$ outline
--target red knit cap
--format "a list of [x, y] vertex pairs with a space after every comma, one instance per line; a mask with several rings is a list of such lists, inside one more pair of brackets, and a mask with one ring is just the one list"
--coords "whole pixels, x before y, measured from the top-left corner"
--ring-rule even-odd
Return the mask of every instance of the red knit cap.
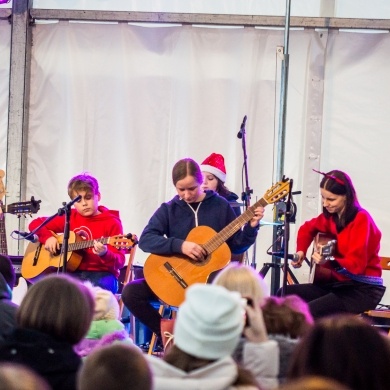
[[226, 171], [224, 161], [224, 157], [220, 154], [213, 153], [203, 161], [200, 167], [201, 171], [208, 172], [212, 174], [218, 178], [223, 182], [227, 181], [226, 180]]

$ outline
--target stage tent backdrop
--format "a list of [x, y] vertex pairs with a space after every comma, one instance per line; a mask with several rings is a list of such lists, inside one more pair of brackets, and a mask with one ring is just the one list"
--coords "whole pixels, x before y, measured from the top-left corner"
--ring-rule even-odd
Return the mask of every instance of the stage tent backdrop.
[[[102, 204], [120, 210], [125, 231], [139, 234], [156, 208], [175, 194], [170, 175], [173, 164], [180, 158], [189, 156], [200, 162], [212, 152], [222, 153], [226, 157], [227, 187], [241, 195], [242, 190], [242, 145], [237, 135], [243, 116], [247, 114], [246, 139], [250, 185], [253, 190], [252, 203], [261, 197], [275, 180], [276, 139], [280, 84], [280, 59], [276, 49], [283, 45], [284, 31], [276, 29], [244, 28], [215, 28], [196, 26], [146, 26], [123, 24], [61, 23], [38, 24], [34, 27], [31, 72], [29, 143], [27, 162], [27, 194], [42, 199], [40, 215], [53, 215], [67, 198], [66, 188], [69, 178], [76, 173], [87, 171], [96, 176], [101, 184]], [[349, 172], [355, 184], [361, 204], [370, 211], [383, 233], [381, 255], [390, 256], [390, 222], [386, 203], [390, 185], [385, 179], [390, 160], [388, 150], [390, 113], [385, 105], [389, 101], [390, 77], [386, 69], [390, 50], [389, 33], [305, 30], [291, 30], [286, 135], [285, 175], [294, 179], [294, 190], [304, 191], [293, 199], [298, 208], [296, 224], [291, 226], [290, 253], [293, 253], [297, 226], [320, 210], [318, 183], [321, 178], [310, 170], [313, 165], [325, 171], [337, 168]], [[255, 256], [258, 267], [272, 259], [265, 252], [272, 243], [272, 226], [263, 226], [260, 230]], [[0, 53], [9, 51], [9, 26], [0, 21], [0, 28], [6, 32], [0, 44]], [[6, 112], [7, 93], [1, 85], [0, 112]], [[141, 265], [147, 256], [139, 249], [135, 260]], [[307, 268], [295, 273], [302, 282], [307, 278]], [[5, 119], [1, 118], [2, 129], [1, 146], [5, 145]], [[265, 220], [273, 220], [272, 206], [268, 205]], [[0, 58], [1, 74], [7, 74], [6, 61]], [[249, 251], [249, 262], [253, 257], [253, 251]]]

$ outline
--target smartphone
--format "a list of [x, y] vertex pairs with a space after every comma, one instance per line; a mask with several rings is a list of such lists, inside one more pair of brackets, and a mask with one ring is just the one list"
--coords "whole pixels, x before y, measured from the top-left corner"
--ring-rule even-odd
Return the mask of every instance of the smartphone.
[[[247, 298], [246, 296], [245, 300], [246, 298], [246, 304], [251, 307], [253, 308], [254, 307], [253, 300], [252, 298]], [[251, 326], [250, 325], [249, 319], [247, 315], [246, 314], [245, 325], [243, 326], [247, 327]]]

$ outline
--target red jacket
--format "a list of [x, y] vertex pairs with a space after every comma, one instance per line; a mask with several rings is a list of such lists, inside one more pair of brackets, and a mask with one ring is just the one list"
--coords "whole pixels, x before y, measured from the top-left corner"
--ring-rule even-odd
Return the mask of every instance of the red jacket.
[[[103, 206], [97, 207], [101, 213], [97, 215], [89, 217], [84, 217], [74, 209], [71, 210], [70, 221], [70, 230], [88, 240], [98, 239], [102, 237], [110, 237], [123, 234], [123, 230], [118, 211], [109, 210]], [[78, 270], [83, 271], [108, 271], [118, 278], [120, 269], [124, 266], [125, 260], [125, 255], [114, 247], [107, 245], [108, 251], [104, 256], [99, 256], [93, 253], [92, 248], [83, 249], [81, 253], [83, 257]], [[52, 236], [51, 231], [57, 234], [64, 232], [65, 216], [57, 216], [42, 228], [36, 232], [40, 242], [44, 244], [48, 238]], [[29, 225], [29, 230], [32, 231], [48, 218], [46, 217], [41, 217], [33, 220]]]
[[[366, 210], [362, 209], [357, 214], [355, 218], [338, 234], [333, 218], [326, 218], [324, 214], [320, 214], [318, 217], [306, 222], [300, 227], [297, 237], [297, 251], [301, 251], [306, 252], [318, 232], [328, 233], [334, 236], [337, 241], [336, 248], [335, 258], [339, 264], [353, 274], [358, 275], [376, 276], [380, 278], [382, 270], [381, 270], [379, 254], [381, 234], [370, 215]], [[336, 280], [349, 280], [349, 279], [333, 270], [332, 275]], [[321, 266], [332, 269], [332, 262], [329, 261]]]

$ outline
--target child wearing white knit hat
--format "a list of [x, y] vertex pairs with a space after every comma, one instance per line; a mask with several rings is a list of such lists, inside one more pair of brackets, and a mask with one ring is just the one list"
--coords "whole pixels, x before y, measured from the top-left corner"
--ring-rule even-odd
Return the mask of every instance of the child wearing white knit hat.
[[239, 341], [244, 325], [244, 308], [240, 294], [229, 291], [223, 287], [209, 284], [195, 284], [186, 289], [186, 298], [184, 302], [179, 308], [174, 330], [174, 337], [175, 343], [169, 350], [162, 359], [151, 356], [147, 356], [153, 373], [155, 390], [170, 389], [170, 390], [179, 389], [234, 389], [238, 386], [243, 386], [247, 389], [258, 389], [255, 379], [250, 373], [239, 368], [232, 358], [231, 355]]

